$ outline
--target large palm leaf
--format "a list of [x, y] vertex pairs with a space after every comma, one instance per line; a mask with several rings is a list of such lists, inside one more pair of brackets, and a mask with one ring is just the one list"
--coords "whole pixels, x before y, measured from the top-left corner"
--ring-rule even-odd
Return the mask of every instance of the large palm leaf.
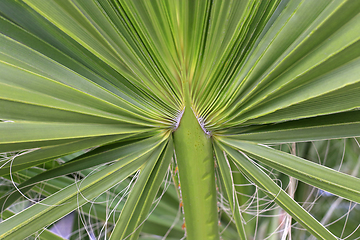
[[[176, 184], [180, 180], [179, 193], [184, 208], [185, 226], [188, 239], [219, 239], [217, 200], [214, 158], [216, 163], [224, 196], [229, 202], [231, 220], [235, 225], [240, 239], [246, 239], [246, 227], [234, 185], [237, 181], [232, 172], [236, 168], [313, 235], [320, 239], [338, 239], [278, 186], [260, 166], [268, 166], [306, 183], [351, 201], [360, 203], [360, 179], [278, 150], [262, 145], [360, 136], [360, 44], [360, 2], [335, 0], [211, 1], [27, 0], [22, 1], [4, 0], [0, 2], [0, 117], [0, 152], [8, 152], [1, 165], [0, 174], [16, 183], [11, 175], [27, 173], [15, 191], [4, 194], [0, 200], [3, 211], [20, 197], [20, 190], [25, 193], [38, 183], [50, 183], [55, 176], [63, 185], [50, 185], [46, 199], [0, 223], [0, 237], [6, 239], [22, 239], [45, 227], [93, 199], [135, 173], [137, 178], [110, 235], [110, 239], [137, 238], [166, 175], [171, 161], [176, 159], [180, 173], [173, 178]], [[73, 154], [77, 154], [64, 164], [36, 172], [36, 166]], [[79, 182], [69, 179], [66, 174], [97, 168]]]

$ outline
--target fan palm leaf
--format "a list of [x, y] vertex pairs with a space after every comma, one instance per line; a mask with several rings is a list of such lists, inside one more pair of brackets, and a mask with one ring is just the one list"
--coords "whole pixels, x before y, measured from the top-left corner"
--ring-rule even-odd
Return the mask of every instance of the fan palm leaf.
[[[2, 213], [24, 194], [40, 184], [46, 184], [45, 198], [0, 223], [0, 238], [5, 239], [24, 239], [82, 206], [87, 209], [89, 203], [109, 190], [119, 202], [126, 198], [125, 204], [98, 205], [99, 212], [108, 207], [114, 211], [119, 208], [122, 213], [114, 215], [112, 231], [102, 237], [113, 239], [137, 239], [142, 231], [143, 223], [148, 217], [153, 202], [165, 187], [170, 172], [178, 191], [170, 190], [166, 198], [180, 198], [185, 220], [183, 227], [188, 239], [220, 239], [217, 184], [223, 187], [222, 195], [229, 203], [229, 220], [242, 240], [248, 236], [241, 197], [236, 192], [238, 181], [234, 174], [234, 168], [238, 168], [245, 177], [259, 188], [317, 239], [338, 239], [335, 235], [308, 212], [274, 181], [263, 168], [268, 167], [347, 200], [360, 203], [360, 179], [263, 144], [279, 144], [360, 136], [360, 2], [341, 0], [206, 1], [34, 0], [2, 0], [0, 4], [0, 133], [0, 151], [6, 155], [1, 162], [0, 175], [12, 181], [16, 189], [3, 194], [0, 199]], [[127, 182], [130, 176], [135, 176], [129, 196], [123, 196], [112, 188], [120, 182]], [[156, 218], [155, 212], [148, 221], [153, 224], [171, 227]], [[65, 163], [39, 169], [40, 164], [54, 163], [60, 157]], [[169, 200], [160, 207], [159, 213], [177, 201]], [[79, 181], [68, 176], [76, 171], [82, 176]], [[177, 239], [178, 224], [170, 236]], [[232, 235], [231, 230], [221, 232], [223, 237]], [[13, 178], [14, 173], [25, 178], [20, 181]], [[106, 218], [98, 217], [106, 222], [110, 221], [106, 212]]]

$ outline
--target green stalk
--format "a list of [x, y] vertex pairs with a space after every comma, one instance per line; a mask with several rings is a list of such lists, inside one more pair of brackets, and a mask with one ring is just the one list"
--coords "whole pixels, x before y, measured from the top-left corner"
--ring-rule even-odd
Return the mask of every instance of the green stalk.
[[184, 210], [187, 239], [192, 240], [207, 239], [205, 240], [219, 239], [217, 201], [216, 197], [217, 195], [215, 183], [214, 161], [212, 148], [212, 144], [210, 136], [206, 135], [199, 124], [192, 110], [188, 83], [184, 85], [185, 105], [185, 109], [179, 127], [174, 133], [174, 144], [176, 152], [178, 166], [180, 179], [180, 185]]

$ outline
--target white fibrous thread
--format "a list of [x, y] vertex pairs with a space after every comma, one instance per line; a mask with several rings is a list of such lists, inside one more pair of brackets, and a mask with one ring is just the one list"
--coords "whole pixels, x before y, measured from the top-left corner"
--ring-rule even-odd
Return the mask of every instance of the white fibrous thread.
[[198, 117], [197, 115], [197, 118], [198, 122], [202, 129], [205, 133], [206, 134], [210, 136], [211, 136], [211, 132], [206, 129], [205, 127], [205, 123], [203, 118], [202, 117]]
[[175, 121], [174, 127], [173, 130], [174, 131], [179, 127], [181, 119], [184, 113], [185, 109], [185, 106], [183, 110], [179, 112], [178, 116], [174, 119]]
[[[174, 120], [174, 126], [173, 131], [176, 131], [179, 126], [183, 115], [185, 110], [185, 106], [183, 109], [183, 111], [182, 109]], [[199, 124], [204, 132], [206, 134], [210, 136], [211, 136], [211, 132], [206, 129], [205, 127], [205, 123], [203, 118], [196, 115], [194, 111], [193, 112], [197, 119]]]

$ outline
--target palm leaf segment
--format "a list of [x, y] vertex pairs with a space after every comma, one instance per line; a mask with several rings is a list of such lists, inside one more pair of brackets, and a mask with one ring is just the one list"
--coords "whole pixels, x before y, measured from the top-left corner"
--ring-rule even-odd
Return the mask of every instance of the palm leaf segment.
[[[0, 224], [0, 236], [5, 239], [21, 239], [46, 226], [97, 196], [138, 170], [140, 175], [111, 235], [111, 239], [120, 239], [130, 236], [136, 238], [166, 173], [175, 149], [179, 164], [181, 183], [192, 183], [196, 174], [191, 168], [205, 168], [207, 177], [199, 188], [210, 187], [202, 194], [209, 195], [208, 214], [189, 207], [189, 197], [194, 205], [198, 203], [190, 196], [196, 189], [182, 190], [188, 238], [218, 239], [215, 183], [212, 157], [214, 153], [239, 237], [245, 239], [246, 235], [238, 199], [234, 192], [231, 165], [235, 164], [247, 178], [256, 184], [314, 236], [323, 239], [337, 239], [333, 235], [295, 202], [255, 164], [255, 160], [312, 185], [352, 201], [360, 203], [360, 180], [298, 157], [260, 145], [356, 136], [360, 136], [360, 57], [360, 1], [254, 1], [137, 1], [29, 0], [19, 1], [5, 0], [0, 2], [0, 119], [0, 152], [18, 152], [18, 156], [2, 164], [1, 175], [17, 172], [84, 149], [94, 149], [57, 168], [39, 174], [18, 186], [25, 191], [44, 180], [112, 162], [83, 181], [80, 186], [72, 183], [35, 205]], [[197, 151], [186, 136], [187, 127], [203, 146], [198, 154], [207, 158], [203, 165], [184, 166], [183, 160]], [[15, 193], [1, 198], [2, 211], [19, 197]], [[208, 221], [198, 224], [195, 216], [199, 213]], [[28, 154], [20, 154], [22, 149], [30, 149]]]

